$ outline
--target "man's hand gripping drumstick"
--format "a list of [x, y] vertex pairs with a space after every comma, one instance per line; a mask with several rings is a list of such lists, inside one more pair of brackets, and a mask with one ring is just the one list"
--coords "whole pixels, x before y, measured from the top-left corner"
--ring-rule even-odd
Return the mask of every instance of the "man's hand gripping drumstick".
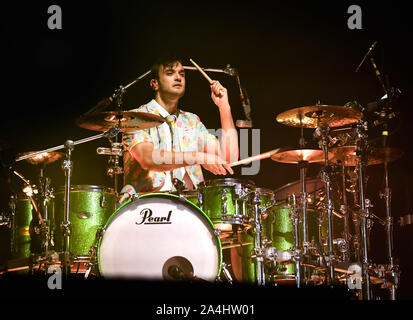
[[222, 135], [220, 140], [221, 146], [215, 141], [215, 143], [208, 143], [206, 153], [213, 153], [222, 159], [224, 163], [220, 164], [213, 164], [207, 163], [203, 165], [205, 169], [215, 174], [226, 174], [226, 171], [233, 175], [233, 171], [228, 164], [229, 162], [238, 160], [239, 153], [238, 144], [238, 135], [233, 122], [230, 105], [228, 99], [227, 89], [222, 86], [219, 81], [213, 80], [208, 76], [200, 66], [191, 59], [189, 60], [207, 80], [209, 82], [211, 89], [211, 97], [213, 101], [219, 108], [221, 121]]

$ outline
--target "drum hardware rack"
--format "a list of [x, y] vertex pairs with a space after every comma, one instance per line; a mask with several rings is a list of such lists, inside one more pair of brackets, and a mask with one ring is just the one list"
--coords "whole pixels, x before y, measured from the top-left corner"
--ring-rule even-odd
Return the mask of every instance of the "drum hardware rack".
[[[40, 151], [35, 152], [18, 157], [14, 160], [17, 162], [34, 157], [34, 156], [63, 149], [66, 149], [66, 158], [62, 164], [62, 168], [65, 174], [65, 183], [64, 212], [63, 221], [61, 225], [61, 229], [63, 234], [63, 250], [59, 255], [63, 270], [62, 271], [66, 278], [70, 273], [70, 266], [73, 258], [69, 250], [70, 244], [70, 230], [71, 224], [69, 219], [70, 207], [70, 200], [71, 178], [73, 163], [71, 159], [72, 153], [74, 146], [102, 138], [108, 138], [116, 136], [120, 131], [120, 127], [117, 126], [103, 133], [75, 141], [67, 140], [64, 145], [61, 145]], [[25, 179], [15, 171], [13, 172], [25, 181], [28, 186], [30, 186], [29, 181]]]

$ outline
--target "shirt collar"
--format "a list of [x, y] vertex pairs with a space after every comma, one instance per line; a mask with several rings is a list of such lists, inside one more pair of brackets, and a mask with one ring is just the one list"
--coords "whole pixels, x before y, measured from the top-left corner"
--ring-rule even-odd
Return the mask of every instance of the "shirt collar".
[[[158, 111], [161, 116], [165, 118], [170, 115], [168, 111], [163, 108], [155, 99], [153, 99], [146, 105]], [[179, 115], [180, 111], [181, 110], [177, 109], [176, 116], [177, 118]]]

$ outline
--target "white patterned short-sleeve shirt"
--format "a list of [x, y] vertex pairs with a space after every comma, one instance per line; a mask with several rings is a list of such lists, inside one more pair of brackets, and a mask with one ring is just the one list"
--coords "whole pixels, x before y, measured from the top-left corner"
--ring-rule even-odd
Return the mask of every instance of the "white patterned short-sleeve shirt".
[[[173, 135], [180, 144], [171, 148], [171, 137], [170, 126], [166, 122], [158, 126], [143, 130], [139, 130], [123, 134], [123, 143], [125, 151], [124, 156], [124, 183], [132, 185], [137, 192], [146, 192], [164, 190], [164, 186], [169, 183], [168, 179], [175, 177], [182, 177], [182, 173], [186, 171], [195, 187], [204, 181], [202, 170], [200, 165], [194, 165], [176, 169], [170, 172], [163, 172], [146, 170], [142, 168], [137, 160], [133, 158], [129, 151], [140, 142], [149, 142], [153, 143], [155, 149], [166, 151], [178, 151], [185, 152], [196, 151], [203, 152], [206, 144], [210, 141], [216, 139], [206, 128], [197, 115], [178, 109], [176, 115], [175, 122], [173, 128]], [[146, 112], [162, 116], [165, 118], [170, 115], [166, 110], [159, 105], [154, 99], [148, 103], [130, 111]]]

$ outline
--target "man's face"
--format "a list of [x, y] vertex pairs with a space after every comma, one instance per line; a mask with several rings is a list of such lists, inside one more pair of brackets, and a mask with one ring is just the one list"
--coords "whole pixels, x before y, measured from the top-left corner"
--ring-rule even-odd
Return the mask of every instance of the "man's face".
[[176, 96], [180, 98], [184, 95], [185, 91], [185, 70], [180, 62], [176, 62], [176, 63], [166, 66], [161, 65], [159, 68], [159, 80], [157, 81], [158, 85], [158, 91], [160, 95], [164, 94]]

